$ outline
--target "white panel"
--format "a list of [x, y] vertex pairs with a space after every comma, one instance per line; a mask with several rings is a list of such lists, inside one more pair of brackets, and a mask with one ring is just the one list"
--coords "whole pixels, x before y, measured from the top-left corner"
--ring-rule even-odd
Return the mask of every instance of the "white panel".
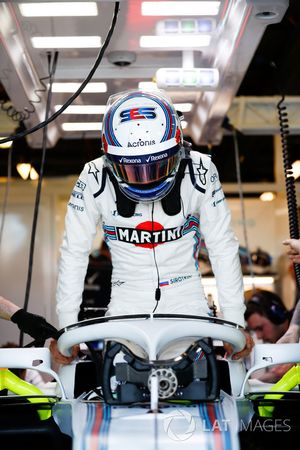
[[[19, 200], [11, 199], [5, 221], [5, 225], [1, 249], [1, 267], [0, 278], [1, 294], [21, 306], [24, 302], [27, 274], [34, 199], [30, 198]], [[49, 199], [42, 204], [39, 213], [39, 220], [36, 239], [30, 299], [28, 310], [44, 316], [55, 325], [55, 317], [53, 304], [54, 296], [54, 273], [56, 268], [54, 262], [54, 217], [51, 203]], [[4, 344], [8, 340], [18, 342], [18, 330], [16, 325], [1, 320], [0, 337], [0, 344]], [[25, 343], [33, 340], [26, 336]]]

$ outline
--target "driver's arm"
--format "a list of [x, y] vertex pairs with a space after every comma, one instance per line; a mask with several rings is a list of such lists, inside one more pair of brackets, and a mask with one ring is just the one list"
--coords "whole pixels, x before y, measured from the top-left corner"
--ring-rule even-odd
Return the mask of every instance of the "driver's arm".
[[[222, 315], [224, 319], [238, 324], [245, 327], [244, 314], [245, 309], [244, 298], [244, 290], [242, 274], [238, 252], [239, 246], [238, 241], [231, 228], [231, 216], [219, 179], [218, 173], [215, 165], [211, 163], [207, 179], [211, 181], [206, 188], [205, 197], [200, 210], [200, 223], [201, 231], [203, 235], [216, 281], [219, 302]], [[246, 356], [249, 354], [254, 344], [250, 334], [243, 330], [246, 338], [246, 343], [245, 347], [242, 351], [235, 354], [235, 359]], [[229, 354], [232, 353], [231, 347], [224, 345]]]
[[244, 301], [244, 292], [243, 281], [238, 251], [239, 247], [238, 241], [231, 228], [231, 215], [218, 177], [218, 173], [215, 165], [211, 163], [208, 180], [213, 180], [206, 188], [200, 212], [200, 223], [201, 231], [203, 235], [216, 281], [218, 292], [218, 298], [222, 315], [224, 319], [245, 326], [244, 315], [245, 308]]
[[91, 187], [91, 176], [88, 172], [88, 165], [86, 165], [75, 185], [74, 189], [69, 200], [65, 222], [65, 230], [62, 244], [60, 250], [60, 255], [56, 298], [57, 300], [57, 311], [60, 329], [76, 322], [81, 302], [89, 256], [94, 238], [96, 233], [96, 228], [100, 218]]

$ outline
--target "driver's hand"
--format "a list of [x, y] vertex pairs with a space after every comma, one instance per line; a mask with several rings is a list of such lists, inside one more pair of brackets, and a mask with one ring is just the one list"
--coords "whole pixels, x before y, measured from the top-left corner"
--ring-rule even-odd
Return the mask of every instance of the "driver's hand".
[[237, 353], [233, 354], [233, 347], [229, 344], [225, 342], [224, 343], [224, 348], [227, 354], [228, 355], [232, 356], [232, 359], [235, 360], [249, 356], [249, 355], [251, 351], [254, 346], [254, 342], [251, 336], [248, 331], [242, 330], [241, 331], [244, 335], [246, 339], [246, 343], [244, 349]]
[[57, 344], [57, 340], [53, 339], [54, 340], [51, 340], [49, 348], [50, 348], [51, 354], [53, 358], [56, 363], [65, 365], [69, 364], [75, 359], [78, 354], [80, 348], [78, 344], [72, 347], [72, 355], [69, 357], [65, 356], [59, 352]]

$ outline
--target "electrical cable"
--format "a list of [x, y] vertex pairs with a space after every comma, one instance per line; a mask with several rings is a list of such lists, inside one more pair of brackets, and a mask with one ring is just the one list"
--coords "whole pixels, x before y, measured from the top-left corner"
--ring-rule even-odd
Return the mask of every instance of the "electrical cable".
[[239, 147], [237, 135], [237, 131], [233, 125], [231, 125], [233, 134], [234, 147], [236, 171], [237, 179], [241, 209], [243, 229], [244, 240], [245, 244], [248, 262], [251, 280], [252, 280], [252, 289], [254, 293], [256, 290], [254, 282], [254, 276], [253, 263], [250, 252], [249, 247], [248, 235], [246, 226], [246, 222], [245, 205], [243, 191], [241, 176], [240, 166]]
[[3, 205], [2, 206], [2, 214], [1, 218], [0, 235], [0, 250], [3, 236], [5, 221], [7, 210], [8, 199], [12, 175], [11, 177], [12, 171], [12, 146], [10, 146], [8, 150], [7, 169], [7, 178], [5, 188]]
[[[46, 154], [47, 146], [47, 124], [43, 129], [42, 150], [42, 154], [38, 184], [36, 194], [34, 210], [32, 227], [30, 243], [29, 258], [26, 288], [23, 309], [27, 312], [30, 293], [33, 266], [34, 252], [36, 232], [38, 217], [40, 200]], [[46, 123], [50, 113], [51, 106], [52, 92], [52, 87], [54, 76], [56, 69], [58, 56], [58, 52], [56, 51], [52, 60], [50, 52], [48, 53], [49, 87], [47, 95], [47, 99], [45, 113], [45, 121]], [[19, 345], [21, 347], [23, 347], [24, 334], [21, 330], [20, 334]]]
[[[154, 261], [157, 274], [157, 287], [155, 291], [155, 298], [156, 304], [152, 312], [152, 314], [155, 313], [156, 310], [158, 306], [159, 301], [161, 297], [160, 280], [160, 276], [157, 262], [156, 255], [155, 246], [153, 242], [152, 241], [152, 246]], [[154, 201], [152, 204], [151, 218], [152, 224], [152, 238], [153, 240], [154, 226]]]
[[[291, 239], [299, 239], [299, 229], [298, 212], [295, 185], [295, 180], [292, 167], [289, 159], [288, 144], [289, 126], [287, 108], [283, 103], [285, 99], [285, 95], [281, 95], [281, 100], [277, 103], [277, 107], [279, 120], [281, 141], [282, 145], [282, 151], [284, 171], [286, 192], [288, 212], [289, 230]], [[294, 267], [298, 289], [300, 289], [300, 264], [294, 263]]]
[[223, 128], [229, 130], [233, 135], [235, 159], [236, 173], [239, 192], [239, 196], [241, 208], [243, 229], [244, 240], [249, 268], [250, 275], [252, 282], [252, 289], [255, 293], [256, 289], [254, 282], [255, 276], [254, 277], [253, 263], [250, 252], [249, 247], [248, 235], [246, 225], [246, 221], [245, 206], [243, 190], [241, 177], [240, 164], [239, 147], [238, 138], [238, 134], [243, 134], [230, 122], [228, 117], [226, 116], [222, 124]]
[[74, 94], [63, 104], [61, 108], [48, 118], [42, 122], [36, 125], [29, 129], [4, 139], [0, 139], [0, 144], [10, 141], [13, 141], [17, 139], [28, 135], [46, 126], [57, 118], [62, 112], [66, 110], [69, 105], [78, 97], [89, 82], [95, 73], [98, 67], [102, 60], [105, 51], [108, 46], [114, 31], [119, 11], [119, 2], [115, 2], [114, 13], [110, 28], [107, 35], [103, 45], [100, 50], [98, 54], [95, 62], [93, 66], [88, 75]]

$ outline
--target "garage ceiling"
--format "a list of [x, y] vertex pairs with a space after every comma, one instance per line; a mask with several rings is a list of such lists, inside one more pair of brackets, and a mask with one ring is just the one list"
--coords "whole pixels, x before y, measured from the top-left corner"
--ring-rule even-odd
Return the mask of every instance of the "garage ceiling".
[[[300, 9], [297, 0], [237, 0], [178, 2], [123, 0], [120, 5], [117, 21], [111, 41], [92, 80], [102, 92], [84, 92], [77, 97], [73, 104], [48, 127], [48, 153], [45, 175], [54, 176], [78, 172], [86, 160], [97, 156], [99, 149], [99, 133], [105, 104], [110, 95], [123, 90], [137, 88], [140, 82], [153, 82], [167, 90], [173, 101], [184, 114], [186, 137], [197, 146], [220, 145], [225, 142], [223, 122], [226, 115], [243, 131], [252, 135], [265, 134], [266, 124], [270, 118], [269, 110], [274, 112], [276, 101], [272, 97], [284, 92], [297, 112], [299, 91]], [[47, 2], [36, 2], [0, 1], [0, 72], [2, 108], [0, 115], [0, 136], [6, 136], [14, 131], [20, 124], [18, 119], [23, 119], [20, 126], [27, 129], [44, 120], [46, 100], [45, 84], [48, 76], [48, 55], [58, 51], [58, 59], [54, 82], [80, 84], [87, 76], [94, 64], [99, 50], [99, 45], [103, 45], [113, 17], [115, 5], [114, 1], [50, 2], [56, 8], [46, 17]], [[42, 135], [40, 131], [14, 143], [14, 158], [21, 152], [29, 154], [33, 161], [39, 159]], [[71, 96], [72, 92], [53, 92], [51, 111], [52, 113]], [[47, 38], [71, 37], [71, 41], [65, 49], [57, 42], [44, 45]], [[296, 112], [291, 124], [293, 134], [300, 134]], [[66, 15], [58, 17], [59, 3], [68, 3]], [[1, 166], [0, 175], [5, 175], [5, 157], [2, 151], [0, 157]], [[255, 109], [250, 126], [246, 120], [249, 116], [249, 106]], [[267, 133], [273, 134], [276, 120], [276, 113]], [[87, 37], [95, 38], [90, 49], [85, 42]], [[41, 4], [38, 14], [27, 8]], [[175, 8], [178, 6], [182, 7], [177, 16]], [[78, 16], [74, 13], [83, 3]], [[250, 105], [248, 95], [253, 100]]]

